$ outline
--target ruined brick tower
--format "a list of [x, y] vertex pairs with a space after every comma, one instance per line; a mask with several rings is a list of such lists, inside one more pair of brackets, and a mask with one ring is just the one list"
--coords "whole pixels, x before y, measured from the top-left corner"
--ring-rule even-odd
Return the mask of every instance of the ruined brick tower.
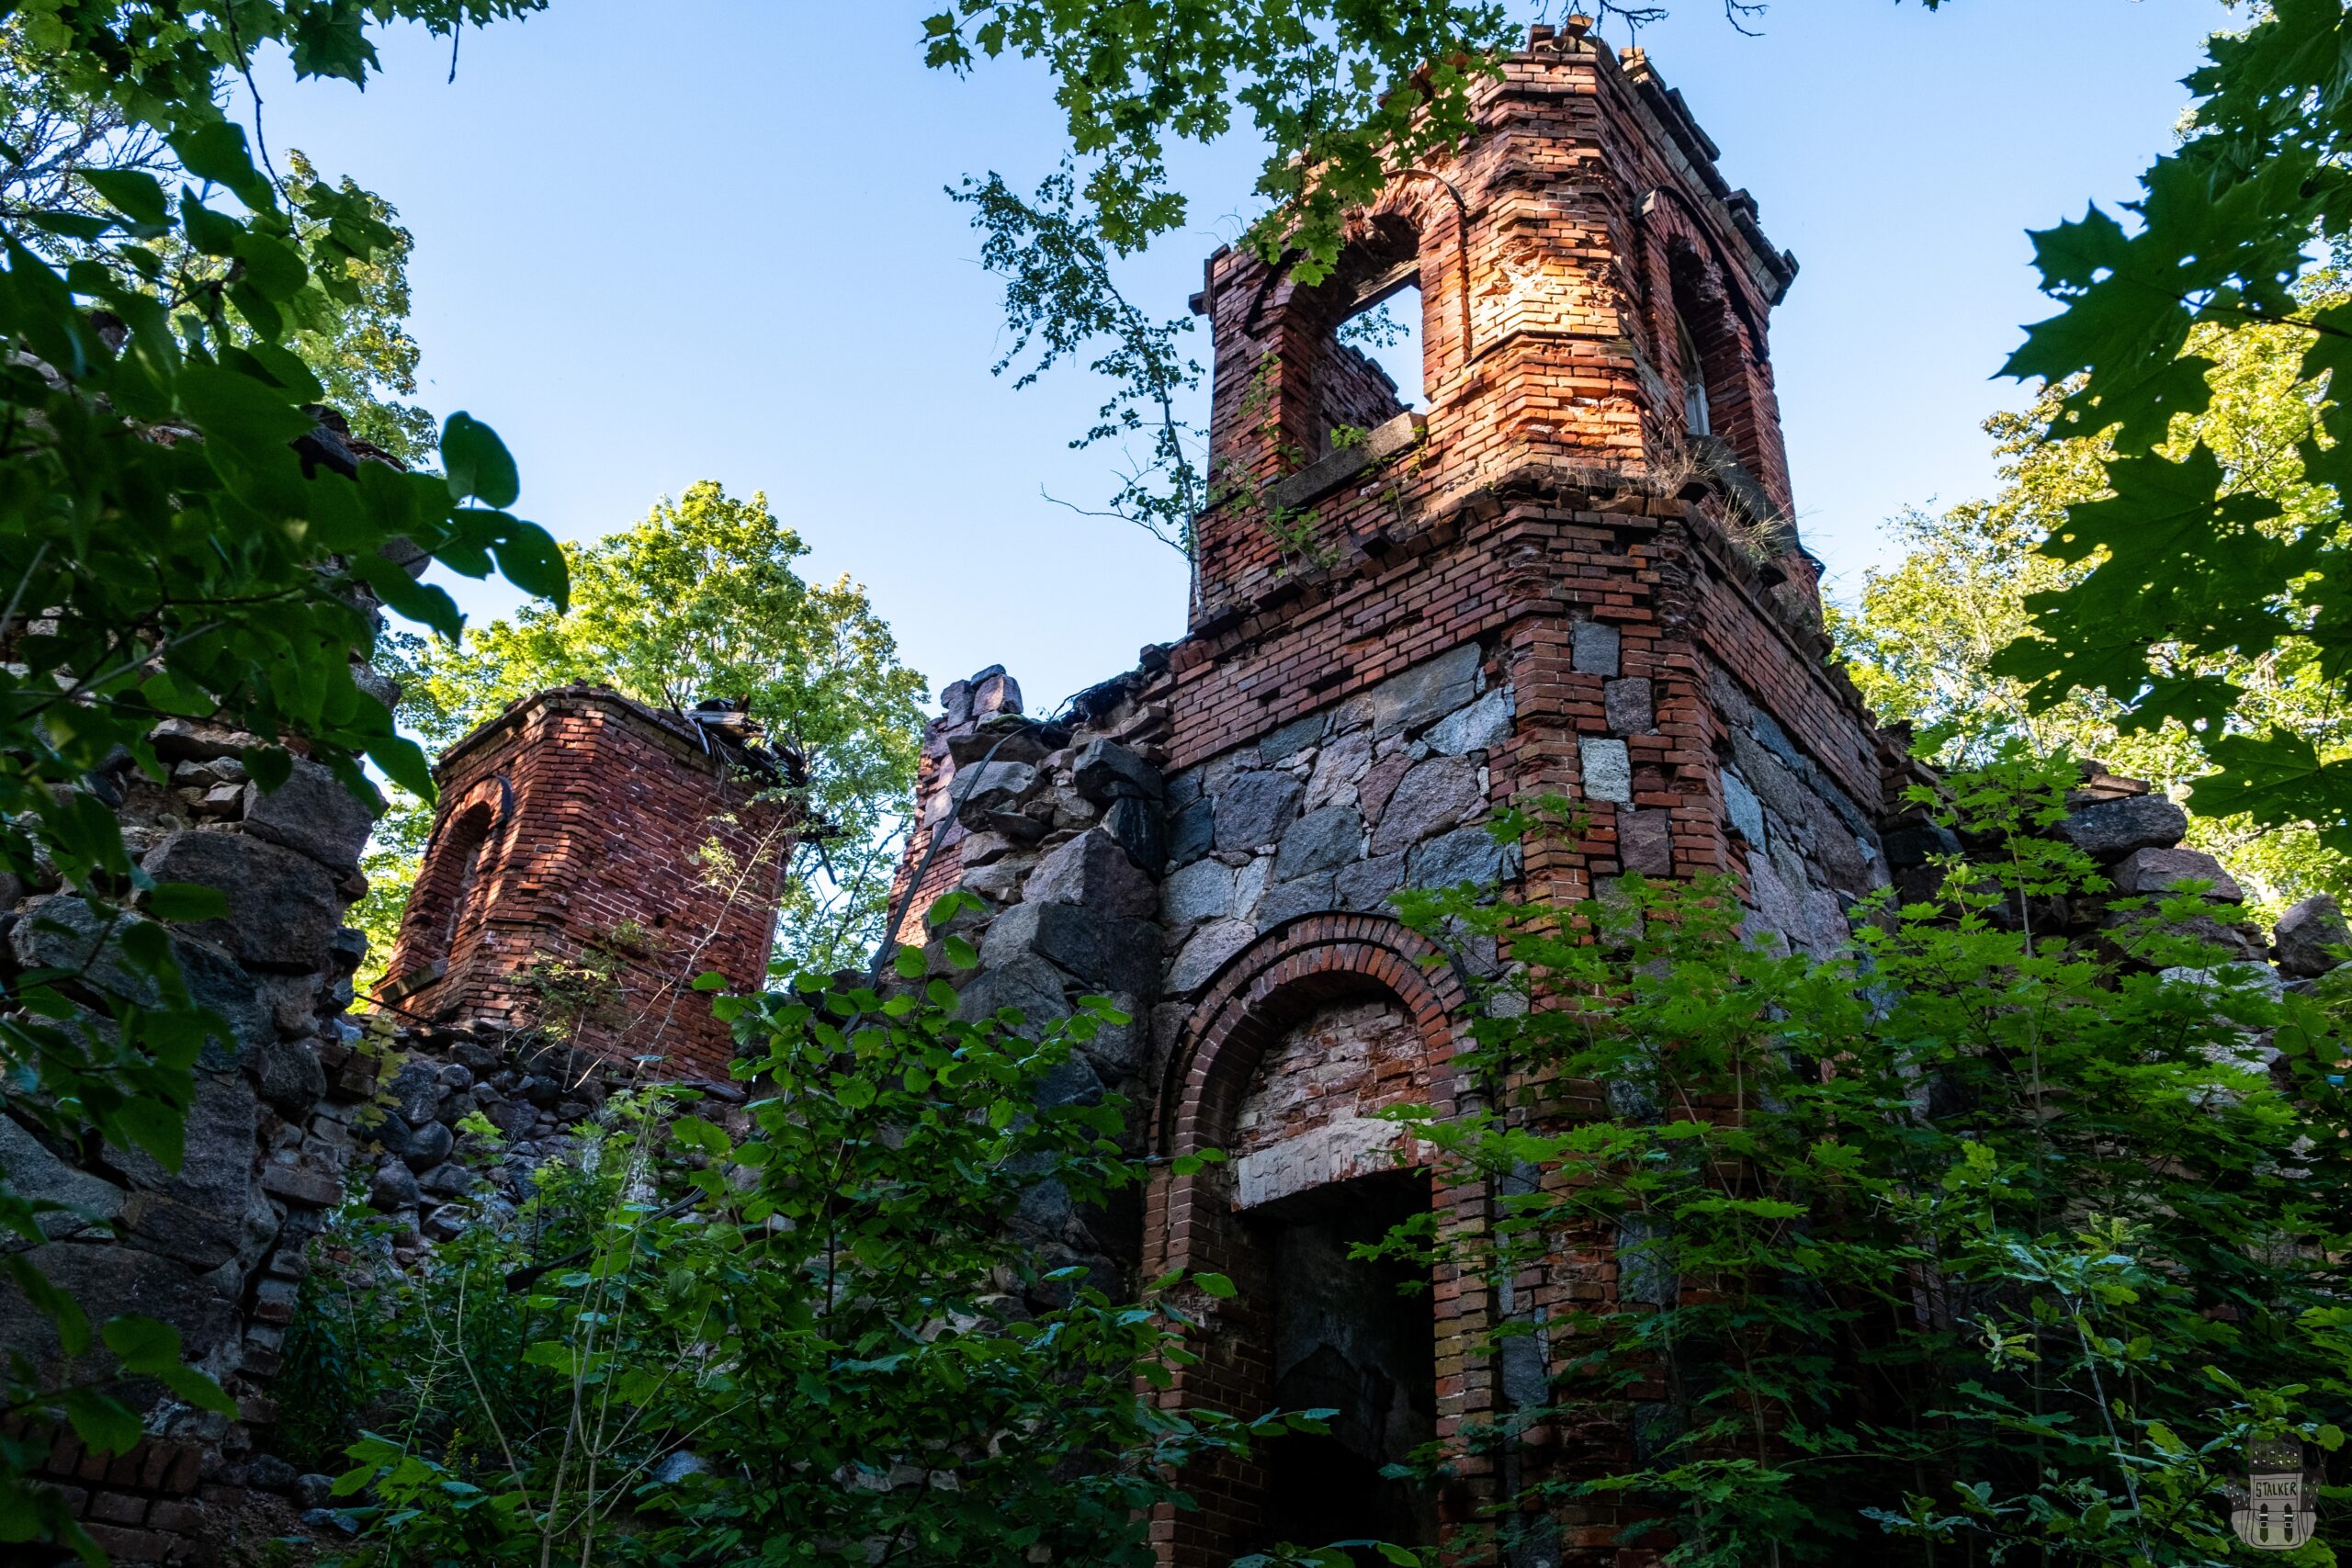
[[779, 759], [747, 744], [754, 730], [726, 707], [661, 713], [601, 687], [571, 685], [525, 697], [451, 747], [435, 766], [440, 793], [434, 828], [379, 999], [423, 1019], [556, 1032], [603, 1055], [662, 1056], [669, 1073], [725, 1079], [732, 1051], [728, 1031], [691, 986], [695, 976], [716, 969], [736, 988], [757, 988], [765, 974], [782, 879], [794, 841], [792, 811], [761, 793], [778, 779]]
[[[1436, 1541], [1506, 1484], [1509, 1460], [1464, 1450], [1462, 1430], [1542, 1396], [1541, 1335], [1497, 1355], [1484, 1331], [1616, 1300], [1613, 1235], [1510, 1286], [1442, 1273], [1417, 1297], [1348, 1258], [1348, 1245], [1433, 1205], [1443, 1226], [1478, 1224], [1490, 1195], [1396, 1169], [1397, 1128], [1366, 1113], [1402, 1101], [1453, 1108], [1466, 996], [1453, 968], [1387, 911], [1395, 888], [1516, 876], [1534, 897], [1584, 899], [1621, 874], [1736, 874], [1758, 936], [1825, 952], [1847, 937], [1845, 908], [1887, 879], [1879, 827], [1902, 749], [1879, 737], [1822, 637], [1815, 566], [1795, 538], [1765, 328], [1796, 266], [1764, 238], [1754, 201], [1717, 175], [1714, 147], [1640, 53], [1543, 28], [1476, 97], [1476, 131], [1452, 161], [1403, 175], [1351, 222], [1336, 273], [1312, 288], [1234, 251], [1212, 256], [1196, 306], [1214, 331], [1213, 502], [1201, 517], [1190, 634], [1040, 723], [1000, 671], [956, 684], [929, 738], [903, 938], [922, 940], [915, 911], [959, 884], [989, 900], [966, 1007], [1055, 1016], [1080, 991], [1111, 991], [1145, 1024], [1097, 1037], [1055, 1094], [1124, 1093], [1141, 1108], [1136, 1144], [1161, 1156], [1216, 1147], [1230, 1157], [1193, 1176], [1158, 1175], [1137, 1214], [1023, 1207], [1043, 1255], [1131, 1284], [1179, 1268], [1228, 1275], [1238, 1293], [1199, 1303], [1202, 1354], [1168, 1398], [1240, 1414], [1320, 1404], [1341, 1410], [1329, 1439], [1297, 1439], [1190, 1478], [1202, 1509], [1157, 1522], [1164, 1562], [1214, 1563], [1279, 1539]], [[1420, 292], [1428, 410], [1413, 412], [1336, 329], [1410, 284]], [[1589, 809], [1582, 840], [1499, 852], [1476, 822], [1499, 803], [1555, 791]], [[1456, 1448], [1453, 1489], [1430, 1499], [1379, 1480], [1379, 1469], [1429, 1438]], [[1614, 1519], [1600, 1511], [1560, 1517], [1547, 1563], [1613, 1562]]]

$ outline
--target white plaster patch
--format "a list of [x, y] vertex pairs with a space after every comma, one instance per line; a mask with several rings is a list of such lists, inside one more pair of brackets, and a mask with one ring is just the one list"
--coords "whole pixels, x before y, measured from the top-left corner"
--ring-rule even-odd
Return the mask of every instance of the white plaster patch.
[[1321, 1186], [1396, 1168], [1396, 1153], [1409, 1140], [1409, 1128], [1400, 1123], [1350, 1115], [1239, 1156], [1233, 1164], [1236, 1209], [1251, 1208]]

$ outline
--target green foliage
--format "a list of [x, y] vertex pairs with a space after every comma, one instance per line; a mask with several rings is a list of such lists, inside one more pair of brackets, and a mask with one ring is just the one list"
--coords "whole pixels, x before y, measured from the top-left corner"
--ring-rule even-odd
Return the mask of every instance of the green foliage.
[[1191, 558], [1193, 517], [1202, 508], [1205, 486], [1197, 430], [1176, 414], [1176, 400], [1198, 388], [1202, 367], [1181, 353], [1177, 341], [1193, 326], [1189, 316], [1156, 321], [1126, 300], [1113, 277], [1111, 251], [1080, 209], [1076, 176], [1068, 161], [1030, 200], [1020, 197], [993, 172], [984, 183], [968, 179], [948, 194], [974, 209], [973, 225], [983, 233], [982, 263], [1005, 280], [1005, 306], [1014, 342], [991, 369], [1000, 376], [1035, 348], [1036, 356], [1015, 377], [1015, 389], [1032, 386], [1044, 372], [1102, 343], [1087, 367], [1115, 388], [1091, 428], [1070, 444], [1080, 448], [1148, 432], [1147, 457], [1129, 460], [1106, 513], [1129, 521]]
[[1131, 523], [1191, 555], [1191, 523], [1207, 490], [1197, 434], [1176, 412], [1176, 400], [1197, 386], [1200, 369], [1177, 348], [1190, 318], [1156, 319], [1134, 308], [1115, 286], [1114, 263], [1186, 226], [1186, 199], [1171, 186], [1165, 160], [1170, 140], [1212, 142], [1236, 129], [1238, 107], [1267, 148], [1257, 191], [1267, 204], [1243, 243], [1311, 285], [1337, 262], [1343, 214], [1377, 196], [1394, 172], [1447, 153], [1469, 130], [1468, 92], [1493, 73], [1513, 31], [1502, 5], [1415, 0], [1368, 7], [1339, 0], [1131, 0], [1113, 6], [1072, 6], [1044, 0], [963, 0], [926, 20], [928, 64], [961, 73], [1005, 53], [1046, 64], [1065, 115], [1069, 148], [1060, 168], [1025, 199], [995, 173], [950, 193], [972, 206], [987, 266], [1005, 279], [1007, 317], [1016, 338], [999, 372], [1035, 346], [1037, 357], [1015, 383], [1024, 387], [1057, 363], [1081, 358], [1114, 388], [1077, 447], [1148, 433], [1144, 454], [1130, 451], [1104, 514]]
[[[0, 283], [0, 865], [32, 886], [62, 888], [18, 930], [54, 960], [10, 974], [0, 1027], [0, 1110], [68, 1148], [139, 1150], [175, 1168], [198, 1054], [236, 1043], [220, 1018], [190, 1003], [165, 926], [120, 902], [144, 897], [157, 917], [201, 913], [187, 893], [156, 889], [128, 856], [98, 775], [122, 763], [167, 778], [147, 734], [161, 718], [220, 716], [263, 738], [243, 761], [266, 788], [286, 779], [292, 740], [364, 794], [363, 759], [422, 794], [431, 790], [422, 755], [351, 676], [377, 637], [371, 602], [453, 635], [458, 617], [446, 592], [416, 583], [381, 550], [405, 539], [467, 576], [501, 570], [526, 590], [563, 598], [562, 563], [544, 532], [502, 510], [514, 497], [368, 463], [353, 477], [300, 453], [326, 388], [300, 351], [334, 336], [405, 253], [380, 201], [307, 177], [281, 183], [255, 166], [243, 130], [221, 116], [215, 91], [263, 42], [285, 42], [301, 73], [365, 76], [368, 22], [404, 17], [441, 29], [530, 7], [527, 0], [378, 0], [368, 6], [285, 3], [145, 5], [28, 0], [5, 17], [10, 127], [50, 116], [45, 166], [8, 182]], [[0, 1271], [53, 1326], [73, 1382], [17, 1353], [0, 1377], [0, 1406], [34, 1423], [68, 1421], [101, 1450], [137, 1438], [137, 1398], [156, 1388], [217, 1410], [224, 1398], [155, 1324], [121, 1318], [98, 1328], [39, 1271], [42, 1204], [0, 1190], [0, 1226], [14, 1245]], [[27, 1476], [42, 1446], [30, 1433], [0, 1440], [0, 1541], [56, 1540], [95, 1562], [97, 1549]], [[119, 157], [92, 162], [79, 128], [96, 124]], [[15, 236], [28, 227], [61, 243], [36, 250]], [[156, 176], [175, 168], [188, 177], [175, 193]]]
[[[2068, 582], [2028, 601], [2041, 636], [2013, 643], [1994, 668], [2024, 682], [2039, 707], [2064, 702], [2072, 689], [2101, 689], [2126, 705], [2125, 727], [2154, 728], [2168, 718], [2205, 731], [2218, 773], [2200, 790], [2214, 814], [2247, 813], [2263, 828], [2311, 820], [2332, 852], [2352, 852], [2352, 757], [2329, 757], [2303, 735], [2234, 733], [2230, 718], [2245, 699], [2233, 674], [2280, 656], [2308, 660], [2315, 680], [2339, 689], [2352, 670], [2352, 618], [2343, 600], [2346, 540], [2336, 508], [2352, 466], [2352, 417], [2339, 378], [2352, 360], [2352, 300], [2314, 288], [2325, 247], [2352, 241], [2352, 80], [2341, 64], [2352, 44], [2352, 10], [2340, 0], [2269, 0], [2243, 32], [2216, 35], [2188, 85], [2199, 100], [2183, 141], [2145, 173], [2131, 228], [2098, 209], [2033, 236], [2043, 286], [2065, 309], [2030, 329], [2006, 370], [2067, 389], [2056, 418], [2062, 433], [2111, 439], [2102, 494], [2071, 502], [2041, 548], [2077, 570]], [[2219, 389], [2211, 331], [2266, 326], [2292, 346], [2296, 383], [2312, 413], [2291, 447], [2303, 483], [2324, 489], [2324, 505], [2303, 513], [2245, 476], [2222, 444], [2183, 427], [2214, 407]]]
[[[1840, 656], [1879, 716], [1918, 724], [1923, 752], [1943, 767], [1982, 764], [2017, 742], [2041, 754], [2095, 756], [2177, 796], [2188, 796], [2191, 845], [2215, 852], [2246, 889], [2255, 908], [2274, 916], [2310, 893], [2346, 891], [2352, 861], [2322, 844], [2309, 823], [2272, 826], [2245, 812], [2225, 813], [2212, 793], [2214, 726], [2193, 727], [2177, 718], [2143, 724], [2106, 690], [2076, 688], [2039, 706], [2021, 681], [1996, 671], [2001, 649], [2032, 627], [2028, 602], [2079, 580], [2084, 570], [2037, 552], [2037, 544], [2075, 507], [2101, 496], [2111, 446], [2101, 440], [2052, 434], [2067, 392], [2051, 389], [2026, 413], [1996, 415], [1986, 426], [2003, 460], [2001, 489], [1992, 499], [1894, 521], [1907, 552], [1893, 569], [1871, 571], [1852, 610], [1831, 609], [1828, 622]], [[2167, 452], [2200, 442], [2221, 455], [2239, 490], [2272, 500], [2299, 528], [2332, 526], [2335, 495], [2306, 479], [2298, 448], [2314, 427], [2314, 400], [2298, 378], [2303, 341], [2292, 328], [2204, 326], [2192, 338], [2211, 362], [2211, 405], [2177, 422]], [[2150, 650], [2153, 662], [2170, 675], [2210, 675], [2227, 682], [2231, 705], [2221, 728], [2236, 736], [2309, 743], [2325, 760], [2352, 753], [2352, 716], [2308, 639], [2294, 637], [2256, 659], [2168, 645]], [[2313, 289], [2314, 298], [2340, 298], [2333, 274]]]
[[384, 791], [384, 809], [377, 820], [361, 860], [361, 869], [368, 883], [368, 892], [345, 913], [345, 923], [366, 933], [368, 953], [352, 979], [356, 995], [370, 996], [387, 976], [394, 946], [433, 824], [434, 809], [429, 802], [410, 791], [394, 786]]
[[[1547, 1259], [1614, 1246], [1614, 1302], [1507, 1312], [1497, 1342], [1533, 1339], [1553, 1372], [1543, 1402], [1508, 1414], [1472, 1440], [1529, 1465], [1526, 1504], [1626, 1506], [1631, 1540], [1673, 1564], [2014, 1562], [2177, 1564], [2238, 1561], [2226, 1517], [2251, 1438], [2289, 1438], [2337, 1453], [2352, 1393], [2342, 1324], [2351, 1176], [2341, 1035], [2325, 1005], [2223, 966], [2191, 937], [2199, 900], [2117, 901], [2138, 919], [2084, 947], [2045, 934], [2051, 900], [2108, 897], [2084, 856], [2038, 831], [2061, 818], [2071, 769], [2011, 759], [1961, 782], [1949, 820], [1984, 852], [1950, 867], [1939, 902], [1870, 912], [1850, 954], [1826, 963], [1742, 940], [1736, 888], [1723, 880], [1666, 886], [1629, 877], [1607, 902], [1555, 908], [1493, 901], [1473, 890], [1403, 896], [1408, 919], [1429, 931], [1509, 936], [1513, 972], [1484, 988], [1469, 1067], [1492, 1110], [1418, 1127], [1452, 1180], [1490, 1184], [1492, 1231], [1441, 1242], [1495, 1281], [1543, 1278]], [[1583, 1431], [1593, 1422], [1631, 1424], [1632, 1452], [1579, 1443], [1575, 1462], [1546, 1473], [1525, 1438]]]
[[[1032, 1193], [1098, 1203], [1138, 1178], [1118, 1151], [1119, 1104], [1038, 1106], [1044, 1081], [1080, 1042], [1120, 1019], [1101, 998], [1033, 1043], [1011, 1017], [966, 1022], [944, 982], [890, 997], [801, 972], [773, 994], [717, 1000], [749, 1050], [737, 1070], [754, 1098], [742, 1109], [651, 1096], [594, 1139], [573, 1174], [543, 1183], [538, 1207], [470, 1236], [347, 1318], [395, 1325], [393, 1363], [347, 1378], [346, 1421], [376, 1421], [338, 1485], [367, 1533], [357, 1560], [625, 1563], [869, 1562], [970, 1564], [1149, 1562], [1141, 1511], [1175, 1495], [1167, 1467], [1244, 1442], [1246, 1427], [1159, 1412], [1136, 1382], [1160, 1387], [1188, 1359], [1173, 1304], [1118, 1305], [1079, 1269], [1056, 1267], [1011, 1237], [1006, 1222]], [[500, 1289], [499, 1270], [528, 1260], [525, 1290]], [[560, 1211], [569, 1218], [536, 1241], [535, 1225]], [[387, 1408], [382, 1390], [422, 1390]]]
[[1072, 152], [1085, 162], [1080, 189], [1089, 209], [1085, 221], [1113, 254], [1126, 254], [1185, 223], [1186, 202], [1170, 185], [1165, 159], [1169, 139], [1210, 142], [1234, 130], [1238, 105], [1268, 149], [1257, 188], [1275, 208], [1252, 231], [1251, 243], [1270, 260], [1288, 249], [1301, 253], [1301, 279], [1317, 282], [1339, 255], [1340, 217], [1377, 195], [1390, 172], [1449, 147], [1468, 130], [1467, 93], [1511, 39], [1504, 6], [1411, 0], [1370, 7], [1337, 0], [1131, 0], [1110, 7], [1065, 6], [1047, 0], [961, 0], [926, 20], [927, 64], [961, 73], [1002, 54], [1044, 63], [1055, 83]]
[[643, 521], [587, 546], [564, 545], [572, 592], [568, 615], [537, 604], [472, 632], [461, 647], [440, 641], [409, 646], [401, 715], [431, 746], [447, 745], [522, 695], [571, 682], [604, 682], [655, 707], [684, 708], [706, 697], [749, 697], [751, 716], [808, 763], [808, 781], [791, 791], [833, 833], [821, 858], [808, 851], [797, 857], [780, 926], [789, 953], [825, 964], [857, 962], [879, 933], [899, 818], [912, 787], [922, 719], [923, 679], [900, 664], [892, 633], [852, 580], [810, 584], [793, 569], [808, 547], [770, 511], [763, 493], [739, 500], [710, 480], [656, 503]]
[[[289, 344], [321, 382], [323, 404], [345, 417], [352, 434], [410, 464], [428, 460], [437, 446], [437, 424], [424, 409], [404, 400], [415, 397], [421, 348], [405, 326], [412, 302], [406, 267], [414, 247], [412, 234], [397, 224], [398, 211], [381, 197], [362, 189], [346, 176], [336, 185], [341, 197], [364, 206], [389, 231], [385, 243], [369, 255], [342, 258], [351, 296], [325, 330], [298, 330]], [[301, 151], [290, 152], [287, 164], [295, 184], [313, 183], [319, 177]]]

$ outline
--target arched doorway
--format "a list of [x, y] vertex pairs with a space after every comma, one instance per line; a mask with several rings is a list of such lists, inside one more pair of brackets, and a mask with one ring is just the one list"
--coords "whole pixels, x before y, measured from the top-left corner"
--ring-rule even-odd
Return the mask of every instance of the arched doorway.
[[1430, 945], [1384, 916], [1310, 915], [1276, 928], [1234, 959], [1204, 997], [1168, 1074], [1154, 1133], [1163, 1153], [1225, 1150], [1227, 1161], [1156, 1180], [1147, 1218], [1147, 1271], [1221, 1272], [1235, 1283], [1233, 1296], [1204, 1303], [1199, 1360], [1167, 1396], [1171, 1404], [1253, 1417], [1272, 1409], [1329, 1408], [1329, 1432], [1264, 1442], [1247, 1462], [1218, 1461], [1186, 1478], [1200, 1509], [1166, 1517], [1160, 1554], [1170, 1564], [1218, 1564], [1284, 1539], [1305, 1546], [1367, 1537], [1416, 1546], [1438, 1541], [1446, 1501], [1424, 1487], [1381, 1473], [1431, 1442], [1442, 1446], [1489, 1404], [1489, 1380], [1478, 1367], [1438, 1377], [1449, 1353], [1456, 1363], [1486, 1318], [1449, 1269], [1351, 1256], [1400, 1221], [1435, 1208], [1442, 1231], [1483, 1211], [1477, 1187], [1432, 1179], [1407, 1126], [1376, 1114], [1389, 1106], [1423, 1105], [1450, 1115], [1457, 1095], [1452, 1057], [1465, 996]]

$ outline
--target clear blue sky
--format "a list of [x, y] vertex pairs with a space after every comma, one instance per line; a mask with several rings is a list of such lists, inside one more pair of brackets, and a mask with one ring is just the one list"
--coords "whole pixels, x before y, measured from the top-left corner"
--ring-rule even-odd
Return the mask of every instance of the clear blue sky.
[[[564, 537], [595, 536], [700, 478], [767, 496], [812, 547], [811, 572], [860, 579], [933, 687], [994, 661], [1022, 679], [1034, 705], [1130, 667], [1138, 646], [1182, 634], [1185, 573], [1173, 551], [1114, 523], [1072, 515], [1039, 492], [1092, 503], [1110, 490], [1104, 456], [1066, 450], [1101, 398], [1081, 374], [1018, 393], [988, 372], [1000, 349], [999, 296], [946, 183], [995, 167], [1026, 182], [1047, 171], [1060, 142], [1041, 75], [1001, 62], [963, 82], [922, 68], [919, 18], [933, 4], [810, 4], [786, 0], [559, 0], [542, 16], [466, 36], [454, 86], [446, 46], [412, 33], [384, 39], [385, 74], [366, 92], [264, 73], [266, 136], [386, 195], [416, 234], [413, 330], [424, 347], [423, 400], [439, 415], [463, 407], [497, 426], [521, 463], [525, 512]], [[1641, 39], [1723, 150], [1725, 175], [1758, 197], [1766, 231], [1804, 265], [1772, 335], [1803, 532], [1846, 592], [1887, 551], [1883, 522], [1905, 505], [1963, 500], [1993, 482], [1981, 419], [2021, 396], [1992, 378], [2024, 322], [2043, 315], [2023, 230], [2130, 196], [2137, 171], [2168, 141], [2201, 35], [2227, 18], [2217, 0], [1953, 0], [1936, 15], [1886, 0], [1779, 0], [1751, 39], [1730, 30], [1712, 0], [1676, 0], [1676, 15]], [[1178, 161], [1193, 220], [1131, 268], [1125, 284], [1148, 309], [1180, 312], [1205, 253], [1238, 231], [1255, 164], [1239, 138]], [[479, 616], [512, 602], [479, 589], [460, 598]]]

